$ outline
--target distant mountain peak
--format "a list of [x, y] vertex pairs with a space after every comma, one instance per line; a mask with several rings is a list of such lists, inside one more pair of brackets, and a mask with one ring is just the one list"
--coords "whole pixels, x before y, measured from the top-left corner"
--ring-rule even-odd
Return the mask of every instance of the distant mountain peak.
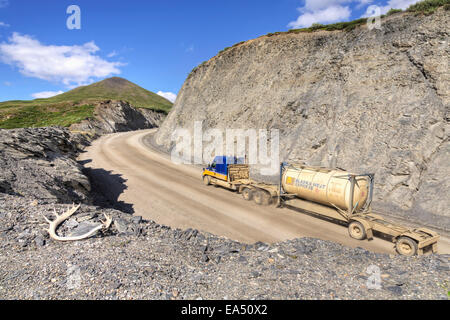
[[92, 106], [96, 105], [100, 102], [108, 100], [124, 101], [137, 108], [144, 108], [164, 113], [168, 113], [172, 107], [172, 102], [157, 94], [143, 88], [133, 83], [126, 79], [118, 77], [113, 77], [85, 86], [81, 86], [67, 92], [52, 97], [25, 101], [12, 101], [0, 102], [0, 128], [8, 128], [33, 126], [39, 123], [48, 123], [43, 120], [52, 112], [53, 117], [57, 113], [66, 114], [68, 119], [74, 123], [71, 114], [81, 114], [85, 108], [86, 114], [81, 115], [88, 116]]
[[111, 77], [98, 82], [96, 83], [101, 83], [105, 84], [109, 86], [117, 86], [117, 87], [129, 85], [135, 85], [135, 84], [124, 78], [118, 77]]

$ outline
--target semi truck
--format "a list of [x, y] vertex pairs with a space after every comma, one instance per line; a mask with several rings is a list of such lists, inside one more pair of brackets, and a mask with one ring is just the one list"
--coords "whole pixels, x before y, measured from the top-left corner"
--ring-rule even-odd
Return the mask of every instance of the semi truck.
[[217, 156], [212, 163], [202, 170], [202, 177], [204, 185], [214, 185], [235, 191], [242, 195], [243, 199], [249, 201], [253, 200], [257, 205], [269, 205], [273, 204], [279, 207], [284, 207], [346, 226], [350, 237], [359, 240], [371, 240], [376, 236], [389, 240], [394, 243], [395, 249], [399, 254], [408, 256], [419, 255], [429, 252], [437, 252], [437, 243], [440, 236], [435, 232], [427, 228], [410, 228], [388, 221], [372, 210], [372, 203], [374, 188], [374, 173], [355, 174], [339, 168], [329, 168], [309, 166], [301, 163], [281, 163], [279, 173], [278, 184], [263, 183], [251, 179], [249, 167], [244, 158], [225, 156]]

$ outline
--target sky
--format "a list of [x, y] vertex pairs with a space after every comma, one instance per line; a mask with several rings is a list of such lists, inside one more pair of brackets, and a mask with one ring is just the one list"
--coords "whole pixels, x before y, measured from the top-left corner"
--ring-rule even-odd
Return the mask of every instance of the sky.
[[42, 98], [62, 93], [81, 85], [85, 85], [114, 76], [120, 76], [173, 101], [188, 75], [194, 67], [216, 55], [219, 51], [236, 43], [258, 37], [264, 34], [296, 28], [308, 27], [313, 23], [330, 23], [353, 20], [365, 16], [385, 13], [391, 8], [406, 8], [418, 0], [221, 0], [127, 0], [0, 0], [0, 101]]

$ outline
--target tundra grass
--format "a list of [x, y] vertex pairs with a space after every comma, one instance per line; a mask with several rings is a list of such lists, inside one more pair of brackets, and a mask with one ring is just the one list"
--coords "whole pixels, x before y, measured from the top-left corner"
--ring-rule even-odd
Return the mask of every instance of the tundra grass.
[[87, 105], [75, 106], [67, 104], [57, 106], [52, 106], [38, 105], [4, 108], [6, 107], [0, 108], [0, 129], [6, 129], [35, 127], [58, 126], [67, 127], [73, 124], [89, 118], [92, 118], [94, 114], [94, 105]]

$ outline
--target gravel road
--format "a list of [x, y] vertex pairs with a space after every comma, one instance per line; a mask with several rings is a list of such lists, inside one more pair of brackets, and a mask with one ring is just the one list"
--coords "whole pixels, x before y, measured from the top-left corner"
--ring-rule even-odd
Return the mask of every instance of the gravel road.
[[[173, 164], [167, 155], [160, 153], [150, 146], [149, 138], [156, 130], [145, 130], [107, 135], [98, 139], [79, 157], [92, 171], [97, 184], [97, 188], [104, 189], [103, 193], [112, 195], [114, 201], [119, 201], [133, 213], [162, 224], [181, 229], [193, 228], [246, 243], [253, 243], [257, 241], [272, 243], [302, 237], [309, 237], [333, 241], [351, 247], [360, 247], [374, 252], [387, 253], [395, 253], [392, 243], [377, 238], [372, 241], [358, 241], [349, 237], [345, 227], [286, 209], [259, 206], [251, 202], [246, 202], [238, 194], [219, 188], [204, 186], [201, 181], [201, 170], [194, 166]], [[439, 244], [439, 253], [450, 253], [449, 239], [443, 238]]]

